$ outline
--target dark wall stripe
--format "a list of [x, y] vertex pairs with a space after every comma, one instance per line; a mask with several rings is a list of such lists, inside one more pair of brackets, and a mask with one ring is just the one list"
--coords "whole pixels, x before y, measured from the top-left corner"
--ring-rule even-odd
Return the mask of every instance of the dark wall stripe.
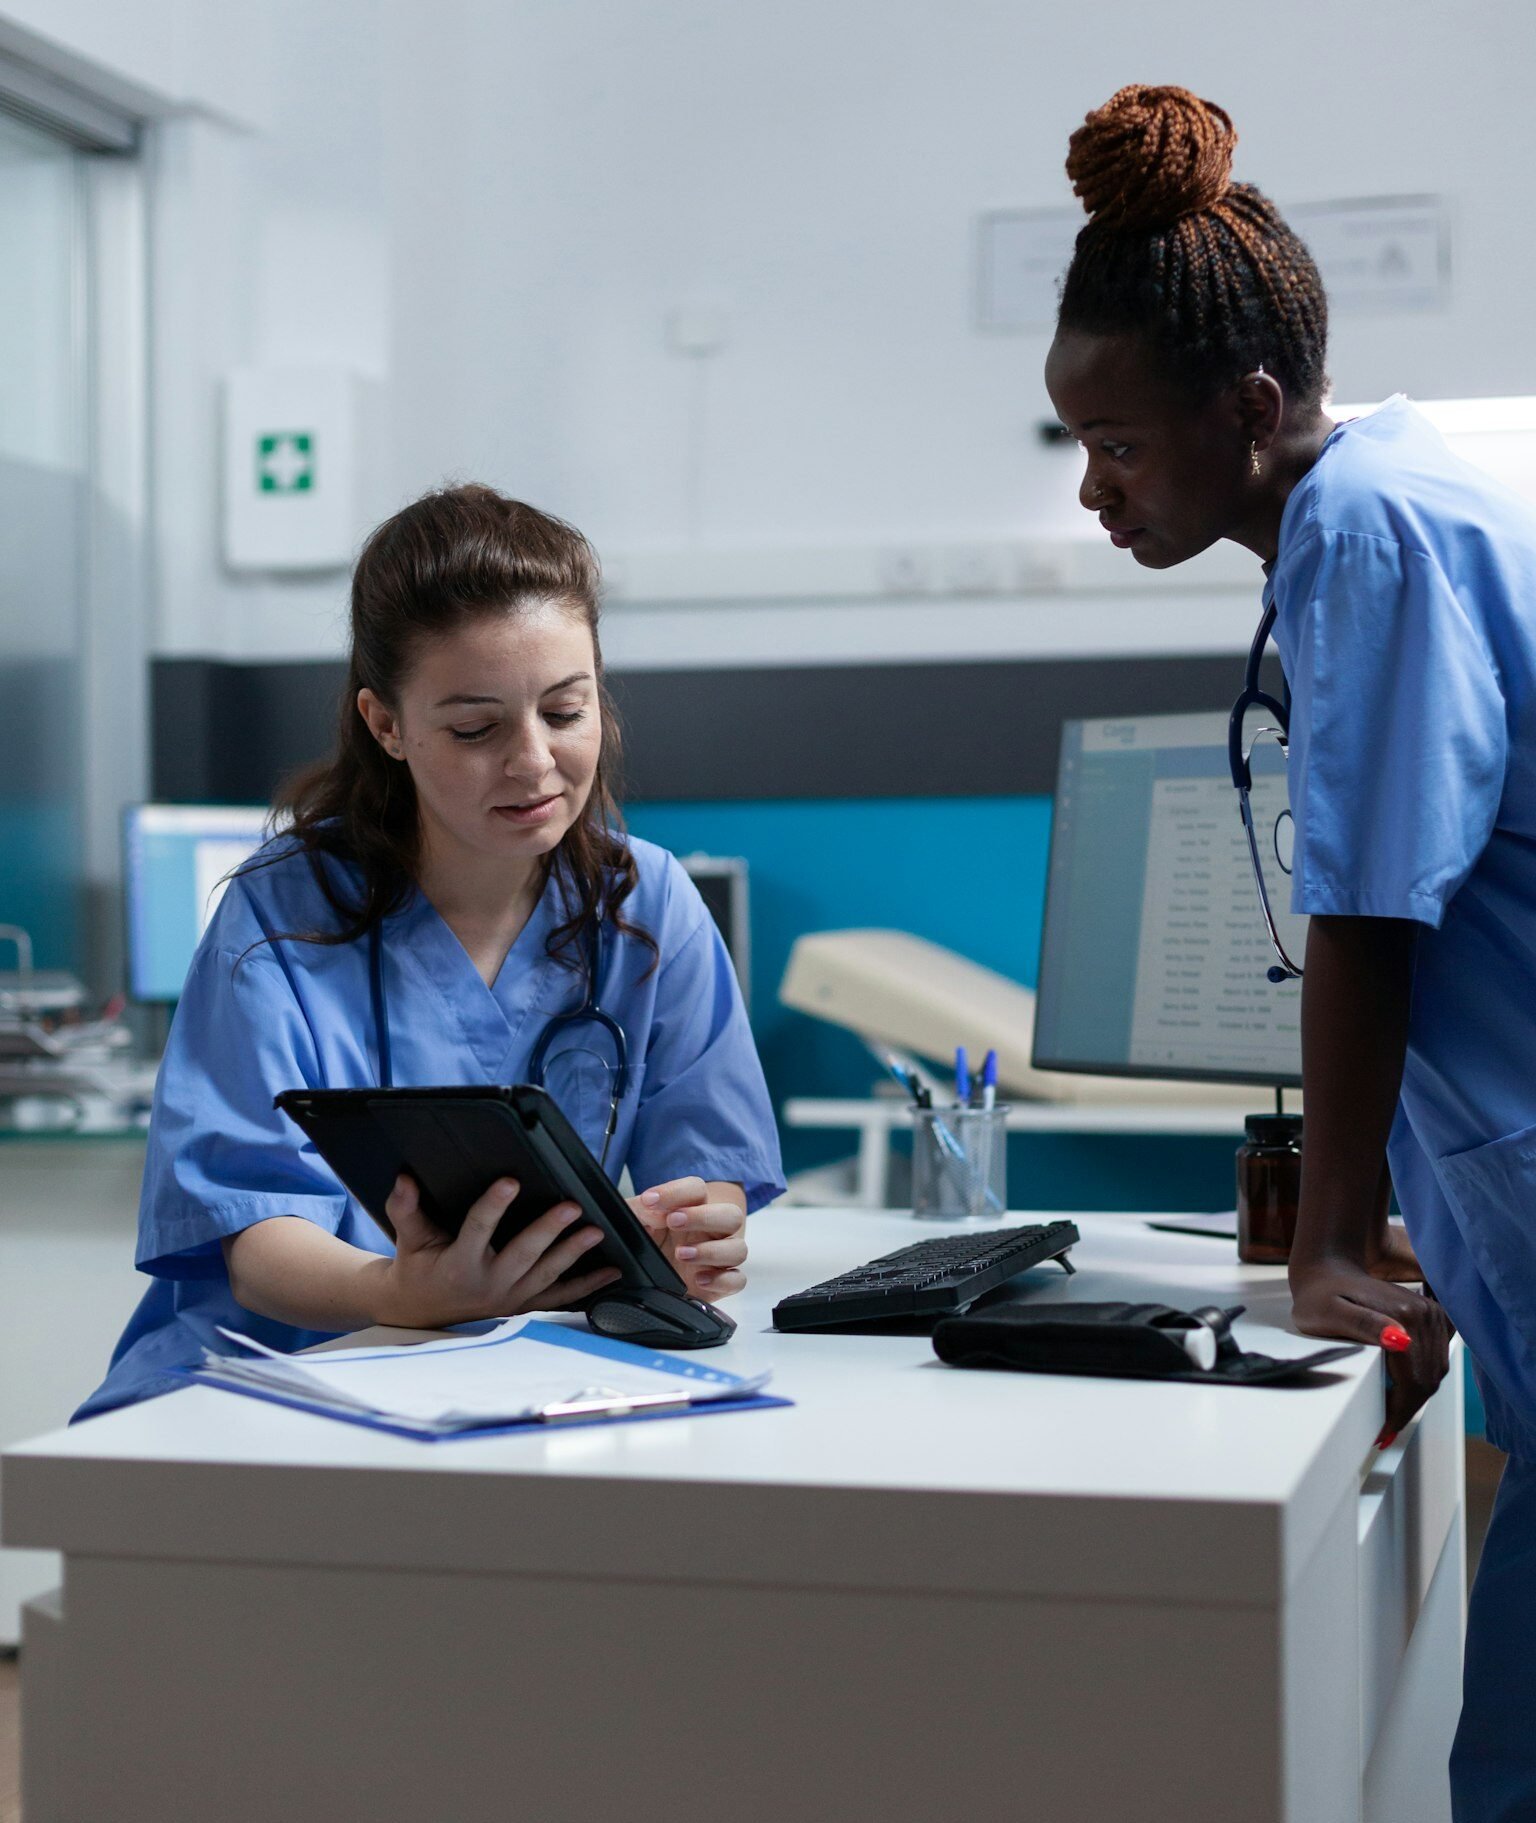
[[[628, 801], [1021, 795], [1053, 791], [1061, 723], [1066, 719], [1211, 710], [1228, 706], [1242, 683], [1243, 660], [1234, 656], [1102, 658], [619, 673], [610, 679], [624, 720]], [[266, 802], [280, 776], [328, 750], [345, 667], [337, 660], [238, 665], [196, 659], [158, 659], [151, 670], [153, 795], [167, 801]]]
[[631, 799], [858, 798], [1046, 794], [1054, 789], [1061, 725], [1066, 719], [1228, 708], [1242, 684], [1243, 662], [1238, 657], [1110, 658], [627, 673], [612, 680], [627, 730], [626, 771]]

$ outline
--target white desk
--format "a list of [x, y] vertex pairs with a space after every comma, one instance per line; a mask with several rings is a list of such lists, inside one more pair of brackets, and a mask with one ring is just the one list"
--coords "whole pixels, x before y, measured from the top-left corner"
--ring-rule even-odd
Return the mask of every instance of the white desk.
[[[1379, 1357], [1354, 1356], [1319, 1386], [1268, 1390], [963, 1372], [942, 1367], [921, 1338], [778, 1337], [763, 1329], [776, 1296], [912, 1238], [915, 1224], [889, 1215], [772, 1210], [754, 1219], [754, 1285], [735, 1305], [743, 1332], [715, 1359], [744, 1366], [767, 1355], [795, 1409], [420, 1445], [198, 1388], [12, 1450], [4, 1460], [6, 1540], [65, 1552], [63, 1601], [30, 1609], [23, 1665], [26, 1822], [417, 1818], [439, 1823], [698, 1817], [902, 1822], [977, 1813], [1076, 1823], [1123, 1817], [1254, 1823], [1445, 1823], [1444, 1761], [1457, 1710], [1463, 1586], [1460, 1371], [1384, 1458], [1371, 1451], [1382, 1418]], [[1039, 1295], [1247, 1301], [1257, 1318], [1284, 1321], [1281, 1275], [1234, 1265], [1229, 1244], [1151, 1233], [1133, 1217], [1078, 1218], [1080, 1276], [1042, 1273]], [[1249, 1341], [1299, 1351], [1301, 1339], [1254, 1325]]]
[[[146, 1140], [140, 1130], [64, 1131], [30, 1134], [0, 1131], [0, 1448], [67, 1422], [70, 1414], [104, 1377], [113, 1348], [148, 1282], [133, 1269], [134, 1239]], [[20, 1637], [20, 1603], [57, 1584], [60, 1565], [52, 1554], [0, 1550], [0, 1647], [14, 1646]]]

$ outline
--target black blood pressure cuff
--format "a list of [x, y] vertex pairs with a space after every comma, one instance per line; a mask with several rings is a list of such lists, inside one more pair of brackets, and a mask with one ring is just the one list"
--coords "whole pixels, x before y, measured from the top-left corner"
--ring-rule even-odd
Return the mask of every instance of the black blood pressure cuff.
[[[1198, 1382], [1265, 1383], [1301, 1378], [1316, 1368], [1360, 1351], [1353, 1345], [1330, 1346], [1299, 1357], [1276, 1358], [1241, 1350], [1231, 1332], [1231, 1321], [1242, 1313], [1243, 1306], [1186, 1311], [1163, 1305], [1111, 1302], [1032, 1305], [1008, 1303], [940, 1320], [933, 1332], [934, 1351], [946, 1363], [963, 1367], [1022, 1370], [1027, 1372], [1150, 1378]], [[1214, 1360], [1210, 1339], [1186, 1345], [1185, 1337], [1204, 1329], [1214, 1340]]]

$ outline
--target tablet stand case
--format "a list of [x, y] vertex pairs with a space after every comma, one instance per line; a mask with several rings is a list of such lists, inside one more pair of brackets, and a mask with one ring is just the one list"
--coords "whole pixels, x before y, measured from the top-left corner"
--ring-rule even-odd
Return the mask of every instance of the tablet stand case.
[[491, 1245], [501, 1247], [540, 1210], [566, 1197], [577, 1202], [606, 1237], [587, 1262], [617, 1265], [622, 1280], [593, 1294], [579, 1306], [598, 1333], [670, 1348], [700, 1348], [724, 1343], [736, 1327], [731, 1317], [688, 1296], [685, 1283], [646, 1231], [548, 1093], [531, 1085], [467, 1085], [381, 1089], [285, 1091], [274, 1100], [308, 1135], [344, 1185], [381, 1228], [394, 1238], [384, 1205], [399, 1172], [415, 1175], [425, 1216], [449, 1234], [456, 1232], [464, 1211], [498, 1175], [518, 1178], [523, 1190], [499, 1225]]

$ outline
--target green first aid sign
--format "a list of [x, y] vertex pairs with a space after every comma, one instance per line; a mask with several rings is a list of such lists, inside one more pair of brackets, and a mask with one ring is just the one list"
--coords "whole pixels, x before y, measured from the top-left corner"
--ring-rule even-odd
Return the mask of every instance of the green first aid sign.
[[262, 493], [303, 493], [312, 491], [315, 485], [315, 434], [309, 431], [261, 432], [256, 439], [256, 479], [258, 491]]

